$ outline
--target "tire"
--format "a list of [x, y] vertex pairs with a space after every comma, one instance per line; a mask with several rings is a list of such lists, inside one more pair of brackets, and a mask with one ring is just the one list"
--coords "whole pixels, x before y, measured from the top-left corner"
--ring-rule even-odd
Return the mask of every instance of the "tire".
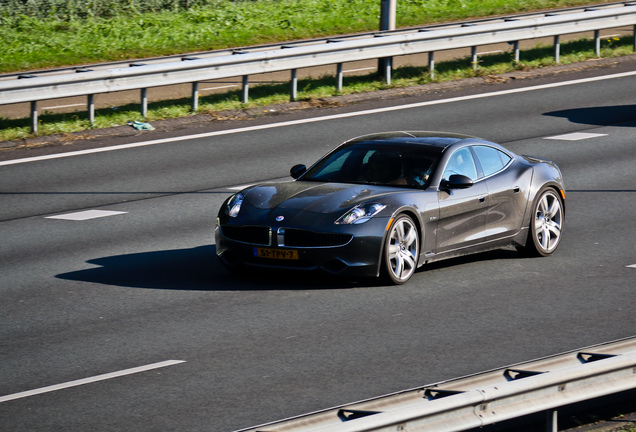
[[529, 227], [528, 238], [523, 252], [531, 256], [548, 256], [554, 253], [558, 247], [561, 241], [564, 219], [564, 209], [562, 199], [554, 189], [548, 189], [541, 192], [538, 198], [533, 204], [533, 211]]
[[383, 254], [383, 275], [386, 280], [393, 284], [403, 284], [409, 280], [416, 270], [419, 255], [420, 245], [419, 231], [413, 221], [409, 216], [403, 215], [397, 217], [392, 224], [386, 237]]

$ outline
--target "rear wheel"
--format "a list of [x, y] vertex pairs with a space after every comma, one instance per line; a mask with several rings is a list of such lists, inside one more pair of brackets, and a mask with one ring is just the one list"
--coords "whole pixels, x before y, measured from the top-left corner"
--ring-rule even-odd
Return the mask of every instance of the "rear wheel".
[[538, 256], [547, 256], [552, 254], [557, 248], [561, 241], [564, 218], [563, 203], [556, 191], [549, 189], [542, 192], [534, 203], [532, 218], [530, 222], [528, 238], [524, 249], [529, 255]]
[[416, 270], [419, 253], [419, 233], [417, 227], [409, 216], [403, 215], [396, 218], [390, 228], [385, 242], [383, 262], [383, 271], [384, 275], [391, 283], [400, 284], [407, 282]]

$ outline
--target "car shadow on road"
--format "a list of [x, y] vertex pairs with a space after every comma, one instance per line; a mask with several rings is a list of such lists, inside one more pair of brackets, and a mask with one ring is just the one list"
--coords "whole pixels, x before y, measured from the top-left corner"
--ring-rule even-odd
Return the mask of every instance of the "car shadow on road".
[[361, 282], [344, 280], [325, 274], [286, 272], [247, 271], [240, 274], [235, 274], [226, 269], [216, 257], [216, 245], [182, 249], [145, 252], [97, 258], [86, 262], [97, 267], [56, 275], [60, 279], [134, 288], [177, 290], [226, 291], [263, 290], [330, 289], [359, 287]]
[[615, 106], [610, 106], [592, 107], [571, 109], [544, 113], [544, 115], [565, 118], [574, 123], [603, 126], [612, 125], [636, 126], [636, 105], [619, 105]]
[[[322, 272], [278, 271], [260, 271], [249, 269], [241, 273], [232, 273], [223, 266], [216, 257], [216, 245], [182, 249], [145, 252], [113, 256], [94, 259], [86, 262], [96, 267], [57, 275], [60, 279], [133, 288], [202, 291], [228, 291], [332, 289], [343, 289], [386, 286], [380, 279], [372, 278], [355, 280], [327, 274]], [[437, 270], [473, 262], [519, 258], [519, 254], [515, 251], [500, 250], [451, 259], [426, 265], [418, 271]]]

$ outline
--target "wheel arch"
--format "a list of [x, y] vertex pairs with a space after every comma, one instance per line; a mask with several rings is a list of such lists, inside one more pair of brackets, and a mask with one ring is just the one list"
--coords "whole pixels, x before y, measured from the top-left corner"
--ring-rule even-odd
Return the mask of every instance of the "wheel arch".
[[561, 184], [555, 181], [548, 181], [543, 184], [535, 189], [531, 197], [529, 197], [527, 209], [522, 225], [522, 227], [527, 227], [532, 217], [532, 209], [536, 200], [542, 193], [544, 191], [548, 189], [552, 189], [560, 198], [562, 205], [563, 216], [565, 217], [566, 213], [565, 190]]
[[415, 209], [411, 207], [401, 207], [394, 212], [390, 219], [390, 223], [387, 224], [383, 237], [382, 246], [380, 252], [380, 260], [384, 255], [384, 250], [386, 242], [386, 237], [389, 233], [389, 230], [392, 225], [394, 220], [403, 215], [409, 216], [414, 223], [418, 231], [420, 246], [420, 255], [418, 258], [417, 268], [421, 267], [424, 263], [422, 255], [424, 248], [425, 235], [420, 213]]

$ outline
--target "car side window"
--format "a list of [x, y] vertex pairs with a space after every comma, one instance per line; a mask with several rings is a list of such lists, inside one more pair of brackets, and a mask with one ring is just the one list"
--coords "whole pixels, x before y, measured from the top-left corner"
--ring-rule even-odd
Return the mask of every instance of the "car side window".
[[474, 160], [469, 148], [465, 147], [454, 152], [451, 156], [444, 171], [443, 178], [447, 181], [451, 175], [455, 174], [464, 175], [475, 181], [477, 178], [477, 172]]
[[484, 176], [488, 176], [499, 171], [505, 167], [511, 159], [508, 155], [492, 147], [486, 146], [474, 146], [473, 148], [478, 158], [484, 173]]

